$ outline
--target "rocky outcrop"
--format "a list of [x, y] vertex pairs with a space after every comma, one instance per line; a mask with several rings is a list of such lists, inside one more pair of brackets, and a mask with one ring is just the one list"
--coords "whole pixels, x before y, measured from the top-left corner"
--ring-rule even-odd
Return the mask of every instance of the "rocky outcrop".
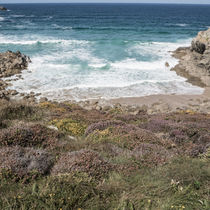
[[198, 33], [197, 37], [193, 39], [191, 46], [191, 51], [194, 51], [201, 54], [204, 54], [207, 49], [210, 48], [210, 29], [206, 30], [208, 31], [202, 31]]
[[22, 70], [27, 69], [28, 65], [31, 61], [29, 57], [20, 53], [18, 50], [18, 52], [14, 52], [8, 51], [4, 53], [0, 53], [0, 100], [1, 98], [8, 99], [9, 94], [10, 95], [16, 95], [17, 93], [17, 91], [11, 90], [5, 90], [8, 85], [8, 83], [7, 82], [2, 80], [1, 78], [9, 77], [17, 74], [21, 73]]
[[205, 86], [209, 87], [210, 85], [210, 29], [206, 30], [208, 31], [202, 31], [198, 33], [198, 34], [193, 40], [191, 44], [191, 47], [185, 48], [179, 48], [174, 52], [173, 56], [180, 60], [178, 65], [175, 66], [172, 70], [176, 71], [178, 75], [186, 77], [188, 81], [195, 85], [198, 85], [203, 87]]
[[28, 65], [31, 61], [29, 57], [22, 54], [19, 51], [15, 53], [15, 52], [8, 51], [5, 53], [0, 53], [0, 78], [3, 77], [8, 77], [16, 74], [21, 73], [22, 70], [27, 69]]
[[2, 6], [0, 6], [0, 10], [4, 11], [8, 11], [6, 10], [8, 9]]

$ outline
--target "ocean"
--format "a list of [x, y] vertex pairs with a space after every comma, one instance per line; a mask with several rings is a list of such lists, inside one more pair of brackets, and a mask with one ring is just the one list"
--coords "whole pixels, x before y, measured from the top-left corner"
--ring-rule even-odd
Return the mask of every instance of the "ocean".
[[200, 31], [210, 28], [210, 6], [204, 5], [134, 4], [9, 4], [5, 6], [10, 10], [6, 12], [0, 11], [0, 51], [3, 52], [8, 50], [19, 51], [31, 57], [32, 62], [29, 66], [29, 71], [23, 71], [23, 80], [14, 81], [11, 88], [23, 92], [34, 92], [55, 100], [83, 100], [97, 98], [106, 98], [135, 97], [158, 94], [201, 94], [203, 89], [192, 85], [165, 66], [166, 61], [172, 67], [179, 62], [172, 57], [170, 52], [181, 46], [189, 46], [193, 37]]

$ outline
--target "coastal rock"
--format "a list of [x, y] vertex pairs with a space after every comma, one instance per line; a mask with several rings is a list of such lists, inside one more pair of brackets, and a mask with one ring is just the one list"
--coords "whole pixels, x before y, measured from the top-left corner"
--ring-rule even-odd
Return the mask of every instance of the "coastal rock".
[[11, 85], [7, 82], [13, 81], [18, 79], [17, 78], [12, 80], [11, 79], [3, 81], [1, 78], [8, 77], [12, 76], [16, 74], [20, 74], [22, 70], [27, 69], [28, 65], [31, 61], [29, 57], [22, 54], [18, 51], [16, 53], [14, 52], [8, 51], [4, 53], [0, 53], [0, 95], [0, 99], [4, 99], [9, 100], [9, 97], [17, 95], [19, 93], [15, 90], [6, 90], [7, 87]]
[[206, 49], [206, 45], [203, 43], [199, 41], [192, 41], [191, 48], [191, 50], [196, 52], [202, 54], [204, 53]]
[[8, 9], [2, 6], [0, 6], [0, 10], [4, 11], [8, 11], [6, 10]]
[[197, 36], [193, 39], [191, 46], [191, 50], [201, 54], [203, 54], [207, 48], [208, 49], [210, 46], [210, 29], [206, 30], [208, 31], [203, 31], [199, 32]]
[[15, 52], [8, 51], [5, 53], [0, 53], [0, 78], [2, 77], [6, 77], [13, 76], [13, 75], [21, 73], [22, 70], [27, 69], [28, 65], [31, 61], [29, 57], [22, 54], [19, 51]]
[[199, 32], [197, 36], [193, 39], [191, 46], [192, 47], [184, 48], [179, 48], [175, 51], [173, 56], [178, 59], [180, 59], [179, 64], [175, 66], [172, 70], [176, 71], [178, 75], [185, 77], [189, 80], [187, 81], [193, 84], [193, 85], [197, 85], [203, 87], [209, 87], [210, 85], [210, 29], [206, 30], [208, 31], [203, 31]]
[[170, 67], [169, 63], [167, 61], [165, 64], [166, 67]]

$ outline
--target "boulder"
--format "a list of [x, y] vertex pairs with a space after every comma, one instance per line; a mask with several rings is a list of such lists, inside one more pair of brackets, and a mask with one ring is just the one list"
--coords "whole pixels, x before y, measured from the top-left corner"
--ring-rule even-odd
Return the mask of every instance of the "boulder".
[[167, 61], [165, 64], [166, 67], [170, 67], [169, 63]]

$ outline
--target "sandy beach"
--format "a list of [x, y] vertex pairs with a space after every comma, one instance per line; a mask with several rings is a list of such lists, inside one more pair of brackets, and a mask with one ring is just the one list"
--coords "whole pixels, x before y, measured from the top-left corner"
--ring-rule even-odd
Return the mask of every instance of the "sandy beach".
[[194, 111], [198, 111], [210, 113], [210, 88], [206, 88], [203, 94], [201, 95], [153, 95], [142, 97], [132, 98], [134, 97], [127, 98], [123, 98], [110, 100], [110, 102], [115, 104], [119, 103], [123, 105], [127, 105], [132, 106], [132, 105], [141, 107], [143, 106], [147, 106], [149, 110], [149, 112], [168, 112], [173, 111], [184, 110], [189, 109]]

